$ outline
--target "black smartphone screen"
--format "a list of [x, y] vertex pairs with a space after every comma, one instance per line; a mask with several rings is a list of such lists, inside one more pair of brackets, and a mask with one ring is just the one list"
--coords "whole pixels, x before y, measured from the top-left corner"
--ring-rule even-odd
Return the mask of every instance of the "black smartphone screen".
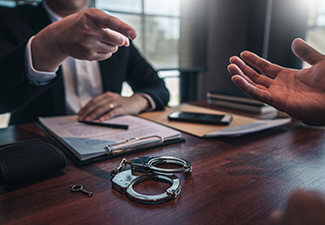
[[179, 121], [186, 122], [201, 123], [208, 124], [223, 125], [227, 125], [231, 122], [232, 118], [232, 116], [230, 115], [219, 115], [213, 114], [197, 113], [189, 112], [175, 111], [168, 116], [169, 120]]

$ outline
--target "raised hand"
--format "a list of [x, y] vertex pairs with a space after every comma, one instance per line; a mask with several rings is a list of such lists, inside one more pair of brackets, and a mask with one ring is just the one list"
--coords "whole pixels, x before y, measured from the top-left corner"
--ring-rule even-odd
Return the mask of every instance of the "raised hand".
[[[242, 90], [253, 98], [273, 106], [278, 109], [287, 113], [291, 116], [306, 122], [318, 124], [325, 124], [325, 91], [325, 56], [317, 51], [300, 39], [295, 39], [292, 44], [292, 50], [297, 56], [311, 65], [311, 67], [303, 70], [297, 70], [283, 67], [273, 64], [251, 52], [245, 51], [241, 53], [242, 60], [236, 56], [230, 58], [230, 63], [228, 70], [232, 76], [233, 82]], [[251, 65], [265, 75], [260, 74], [247, 65]]]
[[132, 27], [118, 19], [98, 9], [91, 8], [78, 13], [72, 14], [59, 21], [52, 23], [37, 34], [32, 41], [31, 45], [33, 65], [36, 70], [45, 71], [53, 71], [69, 56], [79, 59], [86, 60], [95, 60], [99, 61], [109, 58], [113, 53], [117, 51], [119, 46], [128, 46], [129, 42], [128, 38], [132, 39], [132, 40], [136, 38], [136, 32]]

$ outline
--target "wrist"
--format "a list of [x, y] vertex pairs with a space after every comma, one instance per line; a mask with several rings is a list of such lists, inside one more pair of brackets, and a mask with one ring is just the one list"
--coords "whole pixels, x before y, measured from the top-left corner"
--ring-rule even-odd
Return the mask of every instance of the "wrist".
[[36, 35], [33, 39], [31, 43], [31, 54], [32, 58], [33, 66], [36, 70], [50, 72], [54, 72], [68, 56], [67, 54], [60, 50], [59, 45], [55, 39], [55, 32], [51, 32], [51, 29], [47, 29], [52, 25], [50, 25], [44, 29]]
[[136, 93], [135, 94], [131, 96], [132, 100], [136, 102], [136, 103], [139, 108], [139, 112], [141, 112], [145, 110], [150, 108], [150, 104], [147, 98], [146, 99], [143, 95]]

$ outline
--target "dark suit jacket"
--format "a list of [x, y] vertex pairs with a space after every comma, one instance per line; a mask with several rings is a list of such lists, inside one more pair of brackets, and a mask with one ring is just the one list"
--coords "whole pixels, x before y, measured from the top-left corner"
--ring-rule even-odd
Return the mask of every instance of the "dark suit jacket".
[[[20, 6], [13, 8], [8, 8], [0, 7], [0, 109], [0, 113], [11, 112], [11, 124], [23, 123], [37, 121], [37, 116], [44, 116], [65, 115], [65, 98], [64, 87], [61, 69], [58, 70], [56, 80], [49, 85], [41, 86], [37, 86], [30, 84], [26, 78], [25, 49], [27, 43], [30, 37], [34, 35], [50, 23], [50, 21], [41, 3], [39, 6], [35, 7], [28, 5]], [[134, 92], [138, 92], [145, 93], [151, 96], [156, 105], [156, 109], [163, 109], [169, 99], [169, 94], [163, 81], [158, 77], [156, 72], [141, 56], [132, 43], [129, 47], [120, 47], [118, 51], [109, 59], [99, 62], [101, 71], [104, 91], [109, 91], [119, 93], [121, 92], [122, 84], [125, 80], [131, 86]]]

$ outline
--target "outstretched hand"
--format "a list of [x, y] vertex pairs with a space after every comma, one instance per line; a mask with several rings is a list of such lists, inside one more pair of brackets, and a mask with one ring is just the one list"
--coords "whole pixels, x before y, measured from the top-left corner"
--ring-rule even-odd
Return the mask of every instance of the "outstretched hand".
[[136, 37], [136, 31], [129, 25], [123, 22], [117, 18], [95, 8], [91, 8], [81, 12], [72, 14], [63, 18], [63, 19], [49, 25], [39, 32], [34, 38], [31, 45], [33, 65], [36, 70], [45, 71], [55, 71], [58, 66], [68, 57], [71, 56], [78, 59], [91, 61], [93, 60], [100, 61], [108, 58], [117, 51], [120, 46], [129, 46], [129, 39], [134, 40]]
[[[295, 39], [292, 44], [292, 50], [297, 56], [311, 65], [311, 67], [303, 70], [297, 70], [283, 67], [273, 64], [251, 52], [245, 51], [241, 53], [241, 58], [234, 56], [230, 58], [230, 63], [228, 70], [232, 76], [233, 82], [242, 90], [254, 99], [261, 101], [289, 114], [290, 116], [308, 123], [325, 124], [325, 56], [317, 51], [300, 39]], [[260, 74], [247, 65], [248, 64], [257, 69], [265, 75]]]

